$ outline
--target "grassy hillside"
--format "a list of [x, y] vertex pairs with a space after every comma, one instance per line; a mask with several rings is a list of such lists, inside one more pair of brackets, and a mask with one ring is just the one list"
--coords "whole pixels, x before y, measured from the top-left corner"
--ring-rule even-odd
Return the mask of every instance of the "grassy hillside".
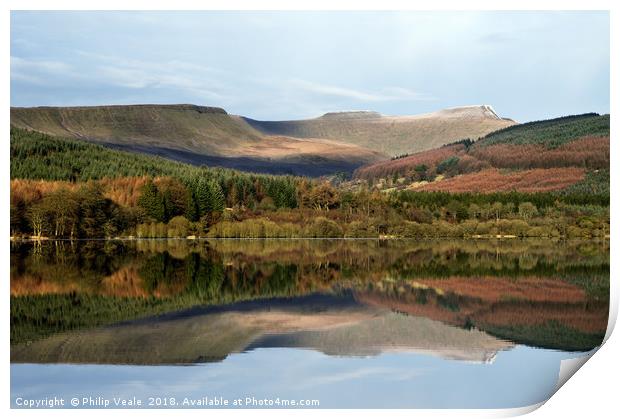
[[609, 135], [609, 115], [584, 114], [512, 126], [489, 134], [478, 141], [464, 140], [433, 150], [414, 154], [388, 161], [375, 163], [358, 169], [354, 175], [358, 178], [373, 182], [384, 188], [408, 189], [434, 191], [462, 192], [469, 191], [485, 192], [514, 190], [525, 192], [567, 190], [591, 193], [609, 193], [610, 142]]
[[223, 109], [190, 105], [129, 105], [122, 106], [11, 108], [11, 125], [56, 136], [80, 139], [123, 150], [151, 154], [193, 164], [235, 168], [241, 170], [280, 174], [295, 174], [315, 176], [342, 171], [349, 172], [361, 165], [383, 159], [383, 155], [354, 145], [324, 140], [305, 139], [301, 140], [282, 136], [272, 137], [261, 134], [239, 117], [228, 115]]
[[245, 118], [249, 125], [261, 132], [271, 135], [282, 135], [305, 138], [326, 138], [354, 144], [393, 156], [433, 149], [462, 138], [478, 138], [496, 130], [514, 125], [514, 121], [498, 117], [490, 107], [484, 105], [449, 109], [427, 114], [411, 116], [386, 116], [373, 112], [343, 112], [329, 113], [315, 119], [286, 121], [258, 121]]
[[240, 143], [260, 141], [261, 135], [239, 119], [231, 117], [221, 108], [202, 107], [193, 105], [133, 105], [129, 106], [59, 107], [11, 108], [11, 124], [18, 127], [26, 128], [58, 136], [80, 138], [103, 143], [132, 146], [141, 144], [156, 147], [169, 147], [187, 151], [215, 154], [223, 154]]

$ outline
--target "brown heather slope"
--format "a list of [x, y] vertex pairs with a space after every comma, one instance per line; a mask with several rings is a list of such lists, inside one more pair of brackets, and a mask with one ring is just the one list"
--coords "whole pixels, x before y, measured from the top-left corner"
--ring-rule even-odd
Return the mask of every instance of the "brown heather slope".
[[220, 108], [191, 105], [119, 105], [115, 106], [11, 108], [11, 125], [56, 136], [80, 139], [119, 149], [156, 155], [193, 164], [228, 167], [243, 170], [271, 173], [288, 173], [315, 176], [342, 171], [349, 172], [360, 166], [386, 158], [383, 154], [351, 144], [329, 140], [305, 138], [299, 139], [282, 136], [265, 136], [247, 124], [243, 118], [228, 114]]
[[493, 167], [526, 169], [535, 168], [569, 167], [573, 166], [600, 169], [608, 168], [610, 161], [610, 136], [594, 137], [589, 136], [574, 140], [551, 149], [539, 144], [497, 144], [472, 148], [469, 153], [473, 157], [488, 163]]
[[447, 179], [422, 185], [413, 190], [428, 191], [461, 192], [479, 192], [483, 193], [516, 191], [521, 192], [544, 192], [564, 189], [584, 179], [585, 173], [584, 168], [569, 167], [567, 168], [535, 169], [504, 173], [498, 169], [489, 169], [474, 173], [460, 175]]
[[477, 142], [468, 149], [461, 143], [449, 145], [388, 161], [382, 161], [361, 167], [355, 172], [356, 177], [364, 179], [375, 179], [395, 176], [405, 176], [415, 171], [416, 166], [425, 165], [432, 171], [443, 161], [452, 157], [458, 157], [458, 162], [455, 167], [457, 173], [465, 174], [492, 168], [507, 169], [523, 169], [569, 167], [577, 167], [597, 170], [609, 168], [610, 158], [610, 136], [594, 137], [588, 136], [578, 138], [554, 148], [548, 148], [541, 144], [495, 144], [487, 146], [478, 146]]
[[[470, 278], [449, 277], [441, 279], [417, 279], [406, 286], [392, 284], [395, 289], [355, 291], [354, 296], [360, 303], [379, 308], [386, 308], [413, 316], [423, 317], [458, 327], [475, 327], [485, 331], [513, 329], [514, 335], [505, 337], [516, 342], [568, 350], [584, 349], [593, 343], [591, 347], [599, 345], [608, 324], [608, 303], [601, 301], [589, 300], [582, 289], [562, 281], [535, 277], [513, 278], [492, 277]], [[589, 344], [565, 332], [557, 333], [563, 328], [572, 329], [576, 332], [593, 335]], [[557, 335], [553, 336], [543, 327], [554, 325]], [[526, 330], [530, 331], [520, 336], [519, 329]], [[535, 328], [540, 328], [538, 337], [535, 336]]]
[[465, 138], [476, 139], [496, 130], [514, 125], [514, 120], [500, 118], [488, 105], [480, 105], [447, 109], [425, 114], [409, 116], [387, 116], [374, 112], [365, 111], [328, 113], [318, 118], [303, 120], [281, 121], [260, 121], [244, 118], [247, 123], [260, 132], [270, 135], [283, 135], [302, 138], [325, 138], [350, 143], [380, 152], [390, 156], [394, 156], [432, 149]]

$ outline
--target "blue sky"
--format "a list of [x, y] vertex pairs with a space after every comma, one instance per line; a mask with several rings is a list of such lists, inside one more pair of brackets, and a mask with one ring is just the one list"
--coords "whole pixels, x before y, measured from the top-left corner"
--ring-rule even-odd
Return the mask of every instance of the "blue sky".
[[230, 113], [271, 120], [314, 117], [329, 111], [367, 109], [389, 114], [416, 114], [454, 106], [478, 104], [491, 104], [500, 115], [524, 121], [591, 111], [609, 113], [609, 14], [605, 12], [94, 12], [15, 12], [11, 12], [11, 106], [127, 104], [134, 103], [190, 103], [223, 107]]

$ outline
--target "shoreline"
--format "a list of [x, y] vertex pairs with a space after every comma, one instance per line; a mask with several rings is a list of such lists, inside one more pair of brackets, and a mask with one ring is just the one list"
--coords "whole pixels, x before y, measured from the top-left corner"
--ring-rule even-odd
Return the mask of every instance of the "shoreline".
[[225, 240], [240, 240], [238, 241], [251, 240], [255, 241], [262, 240], [339, 240], [362, 241], [405, 240], [425, 241], [466, 240], [472, 239], [479, 240], [537, 240], [554, 242], [561, 241], [606, 241], [610, 240], [610, 236], [598, 237], [569, 237], [565, 236], [549, 237], [525, 237], [513, 235], [474, 235], [472, 236], [450, 236], [428, 237], [411, 237], [389, 236], [367, 237], [209, 237], [205, 236], [191, 237], [139, 237], [129, 236], [107, 237], [77, 238], [27, 237], [18, 237], [10, 236], [10, 242], [48, 242], [63, 241], [67, 242], [80, 241], [154, 241], [173, 240], [194, 241]]

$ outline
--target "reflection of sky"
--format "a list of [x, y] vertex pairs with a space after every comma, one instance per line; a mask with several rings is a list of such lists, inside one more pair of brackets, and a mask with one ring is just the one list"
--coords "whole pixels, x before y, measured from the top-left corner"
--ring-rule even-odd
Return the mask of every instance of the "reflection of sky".
[[49, 365], [11, 364], [11, 398], [13, 405], [16, 397], [32, 398], [101, 396], [109, 398], [135, 396], [144, 400], [149, 396], [174, 397], [223, 397], [229, 399], [251, 397], [262, 398], [319, 399], [323, 408], [393, 408], [504, 408], [525, 406], [546, 400], [555, 390], [561, 359], [575, 358], [578, 354], [518, 346], [511, 350], [500, 352], [492, 364], [476, 364], [408, 353], [392, 353], [371, 357], [331, 357], [315, 351], [292, 349], [258, 349], [248, 353], [232, 354], [221, 363], [181, 366]]

